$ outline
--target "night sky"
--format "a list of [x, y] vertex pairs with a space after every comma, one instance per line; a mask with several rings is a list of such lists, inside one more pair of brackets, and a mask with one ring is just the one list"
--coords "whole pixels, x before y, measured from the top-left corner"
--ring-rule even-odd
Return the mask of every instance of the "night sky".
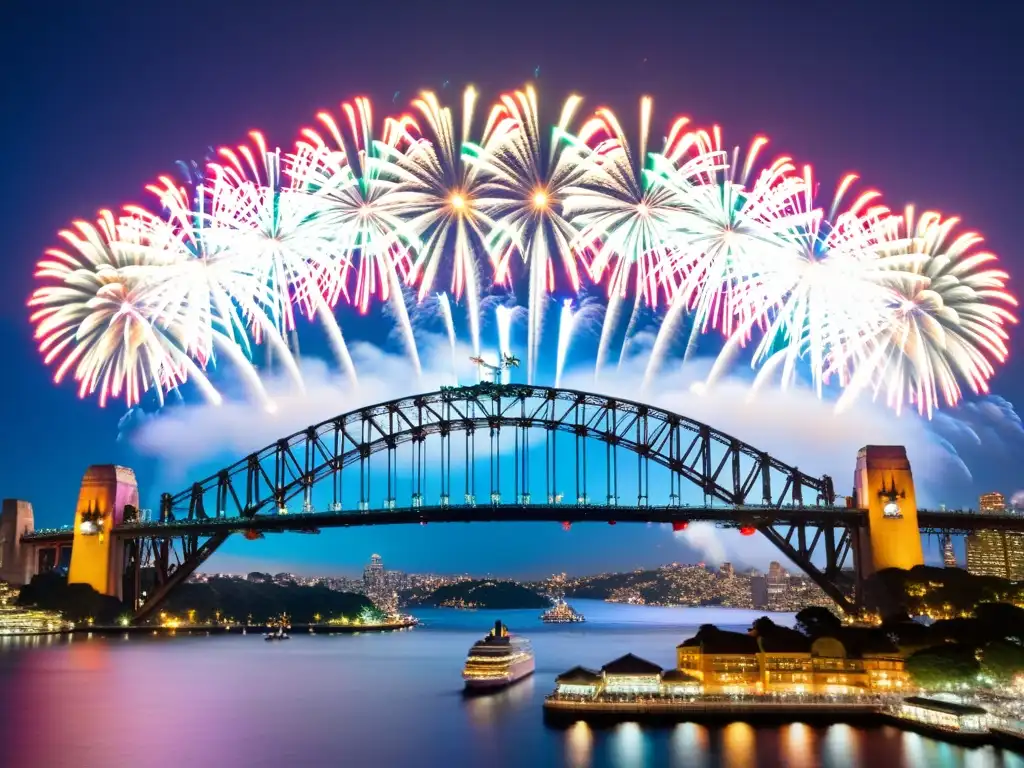
[[[1019, 224], [1019, 181], [1024, 175], [1021, 148], [1021, 10], [1009, 4], [829, 3], [706, 3], [303, 3], [179, 3], [63, 3], [5, 2], [0, 17], [4, 120], [0, 121], [5, 279], [0, 286], [0, 338], [5, 362], [0, 412], [5, 437], [0, 495], [32, 500], [38, 526], [69, 523], [82, 473], [88, 464], [118, 462], [136, 467], [145, 499], [154, 504], [164, 468], [116, 440], [123, 407], [78, 400], [73, 383], [54, 386], [33, 345], [25, 302], [33, 287], [32, 267], [59, 229], [104, 207], [143, 201], [143, 185], [182, 159], [202, 159], [208, 147], [238, 143], [254, 127], [285, 148], [317, 111], [358, 95], [370, 95], [383, 114], [397, 92], [402, 106], [422, 88], [438, 90], [449, 80], [448, 100], [456, 101], [464, 84], [475, 83], [485, 101], [534, 77], [544, 101], [559, 102], [572, 90], [584, 95], [587, 110], [608, 103], [632, 126], [639, 96], [653, 95], [659, 125], [677, 113], [724, 126], [728, 144], [745, 144], [758, 132], [770, 136], [773, 150], [814, 164], [817, 178], [830, 188], [845, 171], [856, 171], [896, 209], [907, 203], [962, 216], [1014, 276], [1024, 271], [1013, 228]], [[253, 544], [233, 543], [209, 563], [213, 570], [286, 569], [314, 573], [351, 571], [378, 550], [389, 565], [412, 570], [542, 573], [564, 569], [581, 572], [696, 559], [695, 552], [658, 529], [573, 531], [572, 543], [552, 527], [483, 525], [337, 532]], [[985, 439], [973, 451], [974, 482], [959, 490], [963, 499], [988, 486], [1010, 493], [1024, 485], [1017, 472], [1021, 445]], [[1020, 356], [1013, 356], [992, 382], [993, 391], [1011, 402], [1024, 402]]]

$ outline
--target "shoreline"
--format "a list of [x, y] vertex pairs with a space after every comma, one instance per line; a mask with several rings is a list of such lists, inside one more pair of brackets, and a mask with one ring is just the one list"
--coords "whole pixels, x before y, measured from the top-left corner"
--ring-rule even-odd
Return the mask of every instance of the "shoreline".
[[[253, 624], [249, 625], [194, 625], [173, 627], [163, 626], [131, 626], [109, 625], [77, 626], [73, 629], [38, 632], [0, 634], [0, 638], [23, 638], [59, 635], [113, 635], [134, 634], [157, 635], [188, 635], [261, 634], [278, 628], [265, 624]], [[366, 625], [292, 624], [288, 630], [289, 634], [353, 634], [361, 632], [385, 632], [409, 629], [420, 624], [416, 619], [397, 623]]]
[[774, 726], [796, 723], [812, 725], [828, 725], [843, 723], [853, 726], [872, 727], [891, 726], [939, 740], [966, 746], [995, 746], [1024, 755], [1024, 736], [996, 727], [983, 731], [956, 731], [930, 725], [893, 714], [877, 703], [838, 702], [826, 704], [790, 702], [710, 701], [656, 701], [634, 702], [568, 701], [546, 698], [543, 704], [544, 725], [560, 729], [568, 728], [581, 721], [597, 728], [611, 727], [620, 723], [632, 722], [651, 727], [665, 727], [685, 722], [720, 725], [735, 722], [745, 722], [753, 726]]

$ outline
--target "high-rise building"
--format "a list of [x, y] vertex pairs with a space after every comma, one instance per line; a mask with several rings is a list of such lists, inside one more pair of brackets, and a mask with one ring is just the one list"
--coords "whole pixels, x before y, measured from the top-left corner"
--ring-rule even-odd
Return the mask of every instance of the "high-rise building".
[[778, 561], [771, 561], [766, 578], [767, 606], [770, 610], [781, 602], [788, 586], [789, 575]]
[[[1006, 533], [996, 530], [981, 530], [967, 536], [967, 569], [971, 574], [992, 576], [1013, 580], [1021, 580], [1024, 576], [1024, 534], [1014, 533]], [[979, 499], [979, 514], [1004, 514], [1006, 510], [1005, 497], [1001, 493], [994, 492], [981, 495]]]
[[751, 596], [753, 605], [755, 609], [764, 609], [768, 608], [768, 595], [767, 590], [766, 577], [759, 573], [753, 573], [750, 580], [751, 586]]
[[372, 554], [370, 563], [364, 569], [363, 576], [364, 586], [367, 590], [374, 588], [383, 587], [385, 579], [384, 570], [381, 556], [377, 554]]
[[947, 568], [957, 568], [957, 562], [951, 535], [947, 533], [943, 535], [942, 542], [944, 566]]
[[723, 562], [720, 567], [720, 575], [724, 577], [731, 577], [735, 575], [734, 566], [729, 562]]
[[377, 554], [372, 554], [370, 563], [364, 568], [363, 577], [364, 594], [380, 609], [388, 613], [395, 613], [397, 609], [398, 597], [394, 587], [388, 583], [387, 573], [384, 568], [381, 557]]
[[998, 492], [993, 492], [984, 494], [979, 497], [979, 511], [983, 514], [990, 513], [994, 514], [1003, 513], [1006, 509], [1005, 496]]
[[1013, 532], [1007, 532], [1003, 534], [1005, 543], [1007, 566], [1007, 578], [1014, 581], [1019, 581], [1024, 580], [1024, 534]]

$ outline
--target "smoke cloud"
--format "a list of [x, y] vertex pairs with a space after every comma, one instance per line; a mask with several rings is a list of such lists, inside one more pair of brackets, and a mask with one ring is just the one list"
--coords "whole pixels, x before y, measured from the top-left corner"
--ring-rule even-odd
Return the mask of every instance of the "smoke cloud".
[[[943, 415], [932, 424], [911, 413], [898, 416], [882, 405], [862, 401], [837, 415], [832, 404], [801, 388], [761, 390], [752, 398], [749, 380], [741, 375], [725, 376], [706, 392], [695, 386], [705, 380], [711, 361], [698, 360], [675, 366], [643, 391], [644, 340], [636, 339], [624, 364], [595, 376], [592, 368], [570, 368], [563, 374], [563, 386], [649, 403], [709, 424], [815, 476], [832, 475], [839, 493], [850, 493], [857, 450], [867, 444], [905, 444], [915, 472], [920, 503], [931, 506], [942, 502], [944, 494], [970, 485], [972, 475], [958, 454], [960, 446], [977, 446], [1024, 439], [1020, 420], [1007, 402], [990, 398]], [[457, 347], [453, 353], [446, 339], [429, 335], [419, 343], [423, 370], [418, 380], [405, 357], [362, 342], [350, 346], [360, 378], [356, 386], [319, 359], [303, 359], [304, 392], [283, 376], [265, 375], [265, 386], [276, 404], [276, 412], [267, 414], [249, 400], [226, 398], [222, 406], [198, 403], [165, 408], [161, 413], [133, 418], [126, 437], [141, 455], [156, 459], [167, 485], [184, 484], [212, 466], [228, 463], [309, 425], [364, 406], [475, 379], [475, 367], [468, 361], [469, 347]], [[760, 537], [740, 538], [730, 531], [727, 535], [708, 524], [695, 524], [673, 538], [715, 564], [729, 559], [737, 563], [761, 562], [772, 547]]]

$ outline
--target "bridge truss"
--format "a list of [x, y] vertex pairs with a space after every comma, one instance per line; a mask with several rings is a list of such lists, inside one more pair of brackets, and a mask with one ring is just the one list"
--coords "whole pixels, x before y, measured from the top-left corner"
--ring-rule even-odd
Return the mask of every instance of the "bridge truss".
[[[573, 390], [506, 384], [479, 384], [395, 400], [343, 414], [279, 440], [176, 494], [162, 495], [158, 522], [128, 521], [114, 531], [126, 544], [126, 593], [135, 596], [136, 620], [143, 620], [235, 531], [251, 536], [278, 530], [315, 532], [324, 527], [455, 520], [512, 520], [680, 522], [703, 519], [758, 530], [845, 608], [853, 608], [852, 580], [847, 576], [861, 514], [834, 507], [834, 485], [828, 476], [812, 477], [712, 427], [665, 410], [627, 400]], [[143, 591], [139, 573], [144, 566], [154, 566], [157, 583]]]

